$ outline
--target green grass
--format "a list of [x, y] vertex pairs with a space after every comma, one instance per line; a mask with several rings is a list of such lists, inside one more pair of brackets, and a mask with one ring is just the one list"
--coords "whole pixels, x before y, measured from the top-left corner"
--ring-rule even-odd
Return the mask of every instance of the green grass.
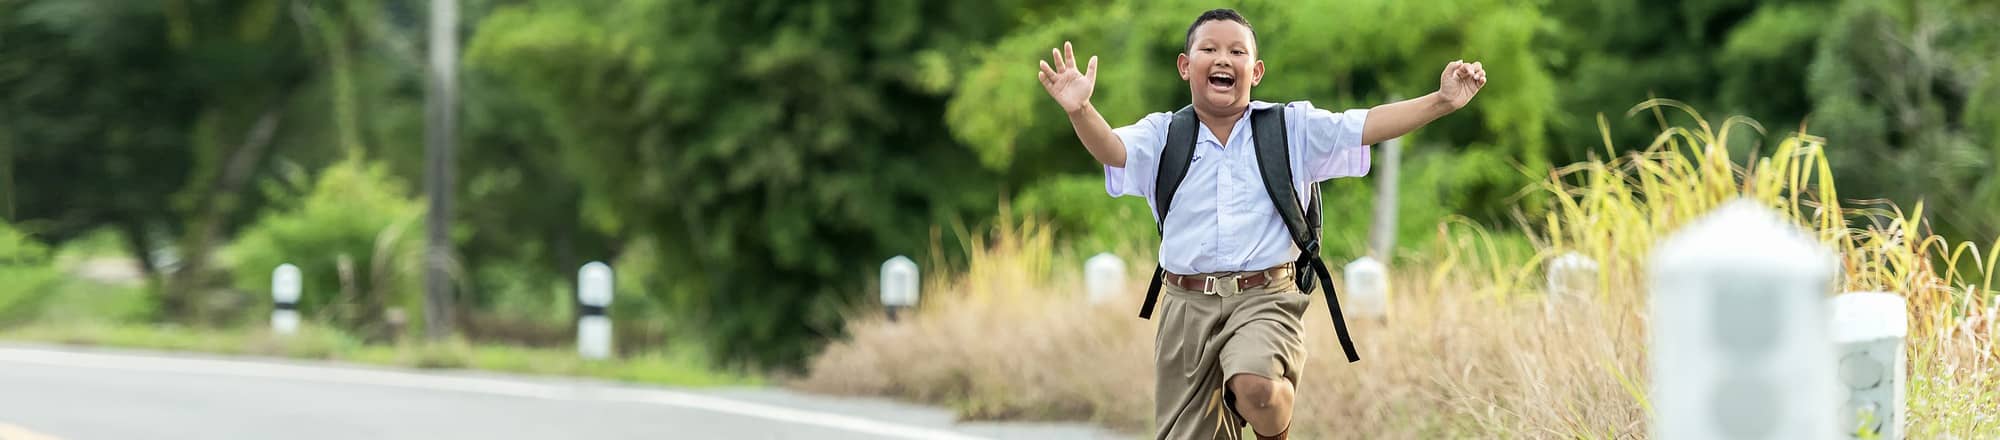
[[417, 368], [469, 369], [538, 375], [590, 377], [651, 384], [694, 387], [761, 384], [766, 380], [761, 375], [744, 370], [717, 369], [714, 361], [692, 345], [635, 354], [604, 361], [584, 361], [571, 349], [526, 347], [451, 340], [433, 343], [413, 339], [394, 344], [370, 344], [336, 329], [305, 324], [299, 333], [285, 338], [268, 332], [260, 319], [250, 319], [258, 325], [214, 328], [146, 323], [156, 304], [147, 286], [109, 284], [67, 275], [78, 263], [95, 258], [122, 258], [123, 250], [116, 232], [97, 231], [51, 252], [55, 257], [45, 265], [23, 266], [9, 273], [0, 265], [0, 341], [10, 341], [336, 361]]
[[694, 387], [762, 384], [764, 380], [754, 373], [713, 369], [706, 356], [691, 350], [648, 353], [601, 361], [584, 361], [574, 351], [471, 343], [459, 339], [435, 343], [411, 342], [392, 345], [370, 345], [331, 329], [308, 327], [287, 338], [260, 330], [228, 329], [204, 329], [167, 325], [148, 325], [88, 322], [72, 324], [38, 323], [0, 331], [0, 340], [174, 351], [312, 359], [417, 368], [481, 370], [538, 375], [591, 377], [649, 384]]
[[29, 311], [29, 322], [135, 322], [146, 319], [150, 315], [154, 304], [148, 290], [142, 286], [113, 285], [58, 274], [56, 278], [51, 280], [46, 290]]

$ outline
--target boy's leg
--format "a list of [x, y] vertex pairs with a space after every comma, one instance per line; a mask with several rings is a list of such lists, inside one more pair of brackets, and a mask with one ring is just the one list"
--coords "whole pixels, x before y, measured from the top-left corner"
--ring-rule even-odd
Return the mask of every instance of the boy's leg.
[[1234, 408], [1260, 438], [1286, 438], [1291, 424], [1296, 382], [1307, 356], [1302, 339], [1302, 316], [1310, 298], [1294, 289], [1287, 288], [1283, 291], [1265, 295], [1251, 296], [1233, 312], [1228, 326], [1235, 330], [1220, 354], [1228, 387], [1233, 396]]
[[1229, 379], [1229, 387], [1235, 396], [1235, 409], [1250, 426], [1258, 438], [1284, 438], [1288, 433], [1291, 422], [1295, 390], [1289, 379], [1271, 379], [1253, 374], [1243, 373]]
[[1170, 285], [1165, 286], [1154, 318], [1159, 320], [1155, 346], [1157, 440], [1238, 440], [1242, 422], [1222, 406], [1226, 387], [1218, 360], [1225, 336], [1220, 333], [1230, 315], [1222, 299]]

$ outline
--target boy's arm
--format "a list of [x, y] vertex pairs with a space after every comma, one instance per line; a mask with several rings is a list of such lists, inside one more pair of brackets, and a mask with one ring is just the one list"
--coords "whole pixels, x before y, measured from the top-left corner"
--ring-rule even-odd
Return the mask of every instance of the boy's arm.
[[1371, 145], [1404, 135], [1445, 115], [1464, 107], [1469, 101], [1486, 83], [1486, 77], [1481, 62], [1465, 63], [1461, 61], [1454, 61], [1447, 66], [1443, 72], [1439, 91], [1417, 98], [1381, 105], [1370, 109], [1363, 125], [1362, 144]]
[[1122, 139], [1114, 133], [1108, 123], [1094, 107], [1086, 103], [1082, 109], [1068, 112], [1068, 117], [1081, 141], [1094, 158], [1103, 164], [1112, 167], [1123, 168], [1126, 162], [1126, 149]]
[[1091, 57], [1087, 64], [1087, 70], [1078, 68], [1072, 46], [1066, 41], [1061, 50], [1051, 49], [1055, 64], [1053, 68], [1048, 60], [1040, 62], [1039, 80], [1050, 95], [1064, 109], [1080, 140], [1095, 159], [1106, 166], [1123, 168], [1126, 162], [1126, 153], [1124, 144], [1097, 110], [1089, 102], [1097, 72], [1097, 57]]

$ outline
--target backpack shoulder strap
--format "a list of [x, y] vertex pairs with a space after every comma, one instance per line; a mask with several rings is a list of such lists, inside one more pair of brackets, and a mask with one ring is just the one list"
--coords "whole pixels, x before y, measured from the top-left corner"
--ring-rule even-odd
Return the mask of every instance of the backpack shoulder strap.
[[1284, 117], [1284, 107], [1280, 105], [1252, 111], [1252, 128], [1258, 167], [1268, 194], [1281, 219], [1301, 253], [1294, 267], [1295, 282], [1303, 293], [1312, 294], [1315, 278], [1326, 287], [1326, 301], [1335, 326], [1337, 335], [1350, 362], [1357, 362], [1359, 358], [1345, 324], [1331, 280], [1330, 273], [1320, 256], [1321, 208], [1317, 181], [1309, 186], [1310, 200], [1303, 207], [1295, 189]]
[[1303, 252], [1308, 246], [1317, 243], [1316, 228], [1308, 224], [1304, 206], [1300, 205], [1294, 186], [1282, 106], [1275, 106], [1251, 112], [1252, 128], [1256, 151], [1257, 164], [1268, 194], [1293, 240]]
[[[1190, 167], [1198, 131], [1198, 120], [1190, 104], [1175, 112], [1171, 121], [1156, 175], [1154, 199], [1157, 226], [1163, 236], [1164, 221], [1179, 187]], [[1139, 317], [1149, 319], [1158, 297], [1165, 271], [1163, 266], [1156, 266]]]
[[1198, 131], [1198, 120], [1191, 105], [1185, 107], [1174, 113], [1160, 160], [1155, 185], [1155, 199], [1156, 221], [1162, 226], [1178, 188], [1185, 178], [1190, 166]]

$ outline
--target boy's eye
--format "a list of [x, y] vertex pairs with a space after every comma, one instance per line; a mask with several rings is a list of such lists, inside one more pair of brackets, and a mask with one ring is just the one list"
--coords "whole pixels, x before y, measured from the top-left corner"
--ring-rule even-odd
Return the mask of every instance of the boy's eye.
[[1246, 51], [1240, 50], [1233, 50], [1230, 52], [1234, 55], [1246, 55], [1247, 53]]
[[1206, 53], [1210, 53], [1215, 52], [1215, 48], [1201, 48], [1200, 51]]

